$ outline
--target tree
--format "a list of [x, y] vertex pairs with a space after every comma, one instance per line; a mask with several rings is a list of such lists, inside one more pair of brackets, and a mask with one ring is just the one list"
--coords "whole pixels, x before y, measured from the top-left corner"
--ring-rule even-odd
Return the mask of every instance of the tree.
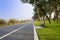
[[40, 22], [41, 20], [41, 18], [43, 14], [42, 13], [39, 8], [35, 6], [34, 10], [33, 8], [34, 12], [34, 17], [33, 15], [34, 18], [39, 20]]
[[54, 17], [54, 21], [58, 21], [59, 9], [60, 11], [59, 6], [60, 8], [60, 0], [54, 0], [54, 5], [55, 3], [54, 8], [55, 13]]
[[[46, 5], [46, 1], [44, 0], [20, 0], [25, 3], [29, 3], [33, 5], [35, 7], [36, 5], [38, 9], [39, 8], [41, 12], [42, 10], [43, 16], [44, 17], [45, 15], [48, 20], [50, 24], [51, 23], [50, 20], [47, 15], [43, 7]], [[38, 13], [38, 15], [39, 15], [39, 14]]]
[[10, 19], [8, 22], [8, 24], [13, 24], [17, 21], [14, 19]]
[[[48, 20], [50, 24], [51, 22], [50, 21], [51, 17], [51, 13], [54, 12], [54, 21], [57, 21], [58, 19], [59, 12], [60, 8], [60, 0], [20, 0], [24, 3], [29, 3], [33, 5], [33, 6], [37, 8], [36, 10], [39, 9], [38, 11], [40, 11], [42, 12], [44, 18], [45, 15]], [[47, 15], [48, 13], [50, 16], [49, 18]], [[37, 14], [39, 15], [40, 12]], [[40, 18], [39, 17], [39, 19], [40, 19]]]
[[54, 21], [57, 21], [58, 19], [59, 9], [60, 5], [59, 7], [60, 3], [60, 0], [48, 0], [50, 4], [51, 7], [52, 5], [52, 11], [54, 11]]
[[32, 16], [33, 20], [39, 20], [40, 21], [38, 17], [38, 14], [36, 13], [34, 13], [33, 18]]
[[0, 24], [2, 25], [6, 24], [6, 21], [4, 19], [0, 19]]

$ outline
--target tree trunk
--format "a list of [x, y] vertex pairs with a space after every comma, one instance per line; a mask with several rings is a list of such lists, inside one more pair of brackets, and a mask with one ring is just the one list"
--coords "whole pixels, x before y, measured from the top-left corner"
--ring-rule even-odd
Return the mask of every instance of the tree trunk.
[[47, 15], [46, 14], [46, 13], [42, 7], [40, 6], [42, 5], [37, 5], [36, 3], [36, 6], [40, 8], [40, 9], [43, 13], [43, 17], [45, 15], [47, 19], [49, 22], [50, 24], [51, 22]]
[[46, 17], [48, 20], [50, 24], [51, 22], [47, 15], [46, 16]]
[[37, 8], [38, 11], [37, 12], [39, 20], [40, 21], [42, 20], [40, 20], [39, 9]]
[[55, 21], [56, 13], [55, 15], [54, 13], [54, 19], [53, 19], [55, 23]]
[[45, 16], [43, 16], [44, 26], [45, 24]]
[[59, 14], [57, 10], [56, 17], [56, 22], [58, 22], [58, 14]]
[[55, 9], [54, 21], [58, 21], [58, 16], [57, 5], [57, 0], [55, 0], [55, 4], [54, 11]]
[[49, 19], [51, 19], [51, 13], [49, 13]]

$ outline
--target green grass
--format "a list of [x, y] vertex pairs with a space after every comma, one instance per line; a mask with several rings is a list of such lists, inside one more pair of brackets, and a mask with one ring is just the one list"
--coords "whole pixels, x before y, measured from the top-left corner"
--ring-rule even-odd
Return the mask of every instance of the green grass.
[[42, 29], [37, 29], [38, 36], [40, 40], [60, 40], [60, 33], [57, 31], [53, 29], [49, 28], [44, 28]]
[[[50, 22], [49, 24], [47, 20], [45, 23], [46, 28], [36, 29], [38, 30], [36, 30], [38, 34], [39, 40], [60, 40], [60, 19], [57, 24], [55, 21], [55, 23], [51, 20], [52, 23], [50, 25]], [[39, 24], [38, 22], [37, 24]]]
[[36, 26], [40, 26], [40, 21], [34, 21], [34, 25]]

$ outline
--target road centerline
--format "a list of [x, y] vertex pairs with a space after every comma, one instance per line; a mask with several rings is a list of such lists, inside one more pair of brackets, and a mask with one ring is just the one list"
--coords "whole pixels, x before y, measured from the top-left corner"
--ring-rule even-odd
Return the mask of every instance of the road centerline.
[[8, 33], [3, 36], [0, 37], [0, 39], [2, 39], [6, 37], [19, 30], [25, 27], [31, 23], [27, 24], [16, 29]]

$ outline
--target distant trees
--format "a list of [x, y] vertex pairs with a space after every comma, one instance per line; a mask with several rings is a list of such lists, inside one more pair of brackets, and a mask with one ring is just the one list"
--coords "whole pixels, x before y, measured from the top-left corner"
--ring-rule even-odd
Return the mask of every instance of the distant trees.
[[24, 22], [14, 19], [10, 19], [8, 22], [8, 24], [17, 24], [22, 23]]
[[21, 20], [11, 19], [8, 20], [0, 19], [0, 24], [1, 26], [6, 25], [11, 25], [18, 24], [26, 22], [25, 20]]
[[6, 20], [2, 19], [0, 19], [0, 25], [3, 25], [7, 23]]
[[8, 24], [13, 24], [17, 21], [14, 19], [10, 19], [8, 22]]

